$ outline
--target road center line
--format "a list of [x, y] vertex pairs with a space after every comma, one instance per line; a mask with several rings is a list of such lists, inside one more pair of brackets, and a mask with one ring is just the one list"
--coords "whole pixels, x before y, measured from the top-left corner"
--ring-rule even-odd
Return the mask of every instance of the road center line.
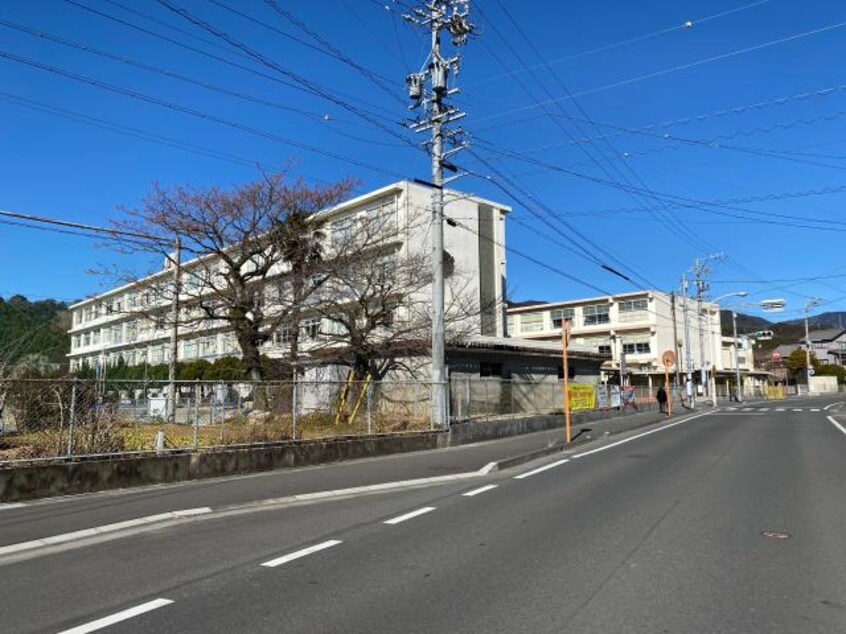
[[839, 423], [835, 420], [833, 416], [827, 416], [828, 420], [843, 433], [846, 434], [846, 428], [845, 428]]
[[103, 618], [60, 632], [60, 634], [84, 634], [105, 628], [116, 623], [129, 619], [173, 603], [173, 601], [168, 599], [158, 598], [148, 602]]
[[570, 461], [570, 459], [564, 459], [543, 466], [527, 472], [514, 476], [514, 479], [521, 479], [529, 477], [536, 474], [556, 467], [566, 463]]
[[462, 494], [463, 496], [468, 497], [472, 497], [490, 490], [497, 488], [498, 485], [490, 484], [470, 491]]
[[575, 459], [583, 457], [613, 448], [640, 438], [680, 425], [692, 420], [709, 415], [713, 412], [706, 412], [672, 423], [668, 424], [658, 428], [650, 430], [598, 448], [578, 454], [573, 455], [572, 458]]
[[339, 540], [329, 540], [303, 549], [260, 564], [264, 567], [275, 567], [320, 551], [337, 545], [343, 542]]
[[395, 525], [413, 518], [430, 512], [436, 510], [436, 507], [423, 507], [423, 508], [416, 510], [383, 522], [385, 524], [391, 525]]

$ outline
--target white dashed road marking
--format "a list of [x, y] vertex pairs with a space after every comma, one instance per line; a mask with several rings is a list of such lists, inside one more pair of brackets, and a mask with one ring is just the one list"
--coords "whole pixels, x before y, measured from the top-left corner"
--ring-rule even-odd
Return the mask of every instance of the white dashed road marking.
[[340, 544], [343, 542], [339, 540], [329, 540], [283, 556], [266, 562], [260, 565], [264, 567], [275, 567], [320, 551]]
[[543, 466], [527, 472], [514, 476], [514, 479], [521, 479], [529, 477], [536, 474], [556, 467], [569, 462], [569, 459], [564, 459]]
[[385, 524], [391, 525], [395, 525], [408, 520], [432, 511], [436, 510], [436, 507], [425, 507], [408, 513], [383, 522]]
[[468, 497], [472, 497], [490, 490], [497, 488], [498, 485], [490, 484], [492, 485], [487, 485], [470, 491], [462, 494], [463, 496]]
[[818, 408], [813, 408], [809, 411], [815, 412], [819, 412], [822, 411]]
[[99, 630], [114, 624], [171, 604], [174, 601], [167, 599], [159, 598], [148, 602], [89, 623], [60, 632], [60, 634], [85, 634]]

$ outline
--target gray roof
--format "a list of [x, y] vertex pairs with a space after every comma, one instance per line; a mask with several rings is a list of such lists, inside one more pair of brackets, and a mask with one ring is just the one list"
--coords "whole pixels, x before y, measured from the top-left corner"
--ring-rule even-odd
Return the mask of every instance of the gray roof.
[[[561, 343], [554, 341], [543, 341], [517, 338], [484, 336], [476, 336], [452, 345], [455, 347], [463, 347], [481, 349], [504, 350], [519, 352], [528, 352], [552, 354], [561, 354], [562, 350]], [[607, 359], [610, 355], [599, 354], [593, 348], [577, 345], [569, 345], [568, 351], [575, 356], [584, 358]]]
[[809, 332], [809, 338], [813, 341], [823, 342], [826, 341], [832, 341], [836, 339], [841, 335], [846, 334], [846, 330], [839, 328], [830, 328], [826, 329], [814, 330]]

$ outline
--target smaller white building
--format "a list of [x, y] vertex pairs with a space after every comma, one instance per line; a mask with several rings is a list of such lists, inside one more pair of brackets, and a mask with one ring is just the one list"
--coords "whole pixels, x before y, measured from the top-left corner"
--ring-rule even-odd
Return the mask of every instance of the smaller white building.
[[[652, 290], [548, 303], [532, 302], [509, 306], [507, 327], [509, 336], [535, 340], [560, 341], [563, 320], [571, 321], [571, 343], [611, 356], [611, 361], [603, 365], [606, 380], [619, 380], [622, 364], [631, 385], [651, 385], [654, 379], [663, 376], [662, 354], [666, 351], [674, 351], [680, 363], [670, 368], [673, 374], [677, 369], [682, 375], [688, 368], [688, 356], [695, 381], [701, 382], [703, 368], [721, 373], [734, 368], [733, 356], [725, 357], [719, 305], [709, 302], [700, 302], [688, 298], [686, 304], [678, 295]], [[746, 367], [751, 368], [751, 353], [740, 354]], [[690, 348], [685, 347], [686, 332]], [[688, 324], [685, 328], [685, 312]]]

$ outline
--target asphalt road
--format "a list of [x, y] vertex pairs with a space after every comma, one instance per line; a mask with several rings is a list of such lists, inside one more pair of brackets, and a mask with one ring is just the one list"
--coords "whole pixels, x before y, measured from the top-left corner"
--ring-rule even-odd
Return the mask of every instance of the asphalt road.
[[[526, 454], [563, 440], [563, 430], [557, 429], [498, 440], [437, 450], [393, 455], [375, 458], [231, 477], [213, 478], [174, 484], [158, 485], [33, 501], [18, 505], [0, 505], [0, 547], [21, 542], [172, 511], [206, 506], [216, 508], [299, 494], [372, 485], [385, 482], [434, 477], [478, 470], [490, 462]], [[650, 413], [590, 422], [576, 428], [575, 433], [584, 432], [596, 438], [607, 431], [614, 433], [660, 420], [660, 414]]]
[[87, 632], [98, 624], [110, 632], [475, 632], [846, 632], [846, 495], [846, 407], [822, 409], [837, 399], [818, 399], [780, 405], [743, 406], [668, 425], [664, 424], [467, 482], [205, 518], [0, 567], [0, 623], [4, 632]]

